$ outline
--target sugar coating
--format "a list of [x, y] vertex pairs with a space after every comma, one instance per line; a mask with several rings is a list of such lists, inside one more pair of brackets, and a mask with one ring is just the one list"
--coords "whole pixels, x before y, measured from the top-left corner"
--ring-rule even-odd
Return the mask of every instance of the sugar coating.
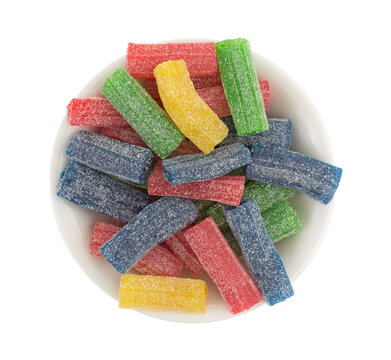
[[216, 285], [223, 298], [232, 314], [236, 314], [248, 309], [261, 301], [262, 297], [255, 285], [240, 263], [212, 218], [208, 217], [185, 232], [185, 237], [208, 274]]
[[127, 180], [138, 183], [143, 183], [146, 179], [148, 172], [151, 167], [153, 159], [153, 155], [151, 150], [141, 147], [129, 144], [95, 133], [82, 130], [72, 138], [66, 149], [66, 153], [69, 158], [85, 165], [89, 167], [115, 176]]
[[186, 65], [185, 61], [180, 60], [176, 61], [169, 61], [159, 64], [154, 70], [154, 74], [158, 85], [159, 93], [165, 109], [175, 123], [186, 137], [191, 141], [204, 153], [210, 153], [218, 143], [220, 143], [226, 136], [228, 132], [228, 128], [198, 95], [191, 81]]
[[104, 95], [110, 102], [121, 114], [146, 143], [159, 157], [164, 158], [168, 156], [180, 143], [184, 138], [184, 136], [162, 108], [152, 99], [141, 85], [122, 68], [118, 68], [114, 73], [107, 78], [101, 90]]
[[61, 197], [75, 204], [121, 221], [126, 222], [130, 221], [135, 215], [152, 202], [151, 198], [145, 193], [110, 176], [88, 167], [75, 161], [71, 161], [65, 168], [60, 177], [57, 187], [57, 196]]
[[175, 157], [177, 156], [188, 155], [192, 154], [201, 153], [201, 151], [192, 143], [189, 140], [185, 139], [180, 144], [168, 157], [169, 158]]
[[130, 127], [125, 129], [109, 128], [103, 128], [100, 130], [100, 134], [104, 136], [112, 138], [117, 140], [123, 142], [133, 145], [139, 146], [141, 147], [148, 148], [147, 144], [143, 141], [141, 137], [129, 126]]
[[195, 220], [197, 216], [196, 206], [190, 200], [186, 199], [171, 197], [165, 197], [147, 206], [133, 218], [130, 222], [108, 241], [100, 247], [100, 251], [109, 263], [121, 274], [125, 273], [131, 268], [155, 246], [169, 237]]
[[[183, 262], [167, 248], [161, 244], [158, 244], [145, 256], [132, 268], [145, 275], [167, 276], [171, 276], [175, 277], [179, 275], [183, 266]], [[92, 238], [90, 244], [90, 253], [93, 255], [102, 257], [99, 248], [117, 233], [121, 230], [123, 226], [114, 225], [103, 222], [97, 222], [94, 228]]]
[[197, 257], [185, 238], [184, 233], [186, 231], [192, 226], [190, 225], [185, 228], [179, 231], [164, 241], [162, 244], [166, 245], [183, 263], [194, 275], [198, 275], [203, 272], [204, 269]]
[[234, 209], [226, 209], [225, 213], [228, 223], [242, 250], [243, 257], [254, 279], [264, 298], [270, 306], [287, 299], [292, 296], [294, 292], [281, 259], [266, 231], [258, 206], [254, 200], [249, 200], [244, 202], [238, 207]]
[[177, 185], [172, 185], [165, 179], [161, 162], [159, 162], [149, 178], [148, 187], [148, 194], [160, 196], [175, 196], [201, 200], [209, 200], [223, 203], [235, 206], [239, 205], [244, 189], [245, 178], [241, 176], [224, 176], [214, 179], [197, 182], [186, 183]]
[[329, 203], [332, 199], [339, 184], [342, 173], [342, 169], [302, 154], [283, 149], [272, 147], [268, 147], [258, 144], [254, 144], [251, 149], [252, 155], [252, 163], [246, 167], [246, 177], [249, 179], [280, 186], [303, 192], [317, 200], [321, 201], [325, 204]]
[[125, 274], [127, 275], [122, 275], [119, 292], [119, 308], [130, 308], [139, 310], [158, 311], [170, 311], [190, 313], [205, 313], [206, 305], [207, 288], [204, 281], [197, 279], [187, 279], [172, 277], [148, 276]]
[[146, 176], [146, 178], [144, 182], [142, 183], [138, 183], [127, 180], [113, 176], [115, 178], [129, 185], [137, 187], [143, 189], [147, 190], [148, 188], [148, 186], [149, 178], [153, 171], [156, 165], [156, 163], [157, 162], [153, 161], [151, 166]]
[[226, 40], [215, 44], [218, 64], [227, 101], [229, 105], [238, 135], [244, 135], [256, 133], [267, 130], [269, 128], [262, 96], [253, 59], [249, 41], [245, 39], [236, 39], [232, 40]]
[[255, 200], [261, 212], [261, 213], [276, 204], [284, 200], [287, 200], [293, 197], [296, 191], [271, 184], [266, 184], [253, 181], [253, 182], [248, 183], [245, 187], [242, 199], [242, 201], [248, 200], [252, 199]]
[[190, 73], [193, 76], [207, 77], [215, 75], [217, 71], [217, 65], [215, 48], [213, 42], [207, 43], [178, 43], [156, 44], [139, 44], [129, 43], [127, 51], [127, 70], [134, 78], [150, 79], [154, 78], [153, 69], [159, 64], [171, 60], [178, 60], [183, 59], [186, 63]]
[[67, 107], [67, 121], [72, 126], [104, 127], [123, 128], [129, 127], [129, 125], [123, 117], [111, 104], [107, 99], [98, 97], [86, 97], [82, 98], [73, 98]]
[[223, 117], [222, 120], [227, 126], [229, 130], [227, 137], [218, 145], [221, 146], [239, 142], [245, 146], [250, 147], [254, 144], [258, 143], [267, 146], [271, 146], [289, 149], [291, 144], [292, 126], [291, 120], [286, 118], [268, 118], [269, 130], [255, 134], [243, 135], [238, 135], [231, 116], [227, 117]]
[[174, 185], [191, 182], [203, 181], [219, 177], [228, 174], [229, 172], [246, 165], [251, 162], [251, 153], [246, 147], [238, 143], [221, 147], [208, 154], [196, 154], [180, 156], [168, 159], [162, 161], [165, 178], [169, 183]]

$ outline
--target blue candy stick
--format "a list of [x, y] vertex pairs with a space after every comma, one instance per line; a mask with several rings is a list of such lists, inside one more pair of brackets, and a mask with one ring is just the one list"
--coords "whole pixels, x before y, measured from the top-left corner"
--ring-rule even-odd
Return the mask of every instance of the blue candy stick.
[[253, 144], [258, 143], [267, 146], [271, 146], [289, 149], [291, 143], [292, 123], [290, 119], [284, 118], [268, 118], [269, 130], [255, 134], [243, 135], [238, 135], [231, 116], [220, 118], [227, 126], [229, 130], [227, 137], [218, 146], [223, 146], [238, 142], [250, 148]]
[[197, 216], [197, 211], [195, 205], [188, 199], [173, 197], [164, 197], [146, 207], [138, 214], [124, 227], [108, 241], [100, 247], [100, 251], [109, 263], [121, 274], [125, 273], [131, 268], [155, 246], [186, 226], [194, 221]]
[[152, 150], [129, 144], [95, 133], [86, 131], [81, 131], [71, 139], [66, 151], [67, 156], [71, 159], [95, 169], [123, 179], [137, 183], [141, 183], [145, 182], [148, 172], [151, 167], [153, 159], [153, 155]]
[[267, 233], [265, 227], [259, 208], [254, 200], [249, 200], [242, 203], [239, 207], [225, 210], [224, 212], [228, 223], [241, 248], [244, 259], [258, 287], [267, 303], [271, 305], [281, 302], [292, 296], [294, 292], [282, 261], [279, 255]]
[[339, 184], [342, 173], [342, 169], [299, 153], [283, 149], [255, 144], [251, 148], [252, 156], [252, 163], [246, 167], [246, 178], [257, 181], [280, 186], [303, 192], [317, 200], [321, 201], [325, 204], [329, 203], [332, 199]]
[[71, 161], [64, 170], [57, 185], [57, 195], [71, 202], [83, 207], [124, 222], [128, 222], [140, 211], [152, 201], [150, 197], [142, 191], [109, 176], [88, 167], [75, 161]]
[[218, 148], [209, 154], [199, 154], [185, 155], [163, 160], [163, 168], [165, 177], [169, 183], [175, 185], [188, 182], [194, 182], [207, 180], [219, 177], [225, 175], [234, 170], [250, 163], [251, 161], [251, 153], [246, 147], [241, 144], [237, 143]]

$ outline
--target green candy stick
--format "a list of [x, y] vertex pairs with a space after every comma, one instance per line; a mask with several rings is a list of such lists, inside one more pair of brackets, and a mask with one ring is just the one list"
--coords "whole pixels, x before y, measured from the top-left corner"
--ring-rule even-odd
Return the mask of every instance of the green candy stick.
[[215, 44], [217, 60], [226, 97], [238, 135], [244, 135], [258, 133], [269, 129], [267, 117], [252, 55], [250, 44], [247, 39], [226, 40]]
[[139, 135], [144, 141], [160, 158], [164, 159], [173, 151], [174, 151], [185, 137], [173, 122], [165, 111], [157, 104], [140, 84], [126, 71], [122, 68], [118, 68], [114, 73], [107, 78], [101, 90], [104, 95], [109, 101]]

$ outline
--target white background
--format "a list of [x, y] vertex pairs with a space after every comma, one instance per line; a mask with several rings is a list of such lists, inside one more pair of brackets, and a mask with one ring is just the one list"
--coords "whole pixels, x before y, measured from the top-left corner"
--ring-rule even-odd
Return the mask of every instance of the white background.
[[[145, 1], [95, 1], [36, 1], [0, 2], [1, 64], [0, 68], [1, 116], [1, 203], [2, 215], [0, 258], [1, 275], [0, 338], [0, 359], [60, 359], [64, 358], [113, 359], [125, 358], [196, 359], [206, 358], [315, 359], [390, 359], [390, 224], [390, 166], [391, 100], [390, 12], [385, 1], [272, 1]], [[285, 70], [302, 86], [320, 112], [330, 135], [336, 165], [345, 169], [335, 200], [333, 217], [321, 248], [309, 266], [294, 284], [295, 296], [285, 303], [274, 307], [264, 306], [243, 316], [227, 321], [205, 324], [177, 324], [153, 319], [132, 311], [120, 310], [115, 302], [94, 285], [81, 271], [68, 252], [57, 230], [49, 198], [49, 161], [54, 138], [68, 103], [99, 70], [124, 54], [128, 42], [153, 42], [190, 37], [219, 39], [245, 37], [251, 41], [253, 50], [265, 56]]]

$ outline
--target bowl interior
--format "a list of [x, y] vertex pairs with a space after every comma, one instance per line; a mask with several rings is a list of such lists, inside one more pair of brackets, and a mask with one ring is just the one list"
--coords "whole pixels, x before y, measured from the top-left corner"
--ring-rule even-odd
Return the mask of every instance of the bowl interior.
[[[120, 280], [120, 275], [103, 259], [89, 255], [89, 243], [94, 225], [97, 220], [112, 222], [110, 218], [95, 213], [77, 206], [57, 197], [55, 188], [61, 172], [68, 161], [65, 155], [65, 149], [71, 138], [81, 128], [69, 126], [65, 117], [58, 131], [53, 150], [50, 173], [52, 203], [56, 220], [62, 236], [71, 254], [82, 269], [96, 285], [113, 298], [117, 300]], [[332, 163], [332, 154], [327, 134], [318, 113], [309, 99], [296, 83], [285, 73], [275, 65], [262, 56], [254, 53], [254, 58], [259, 78], [268, 80], [271, 88], [271, 102], [268, 117], [286, 117], [291, 119], [293, 123], [292, 145], [291, 149], [305, 154], [326, 162]], [[297, 193], [291, 201], [303, 225], [302, 230], [299, 234], [282, 240], [275, 245], [282, 258], [292, 283], [299, 276], [311, 259], [319, 246], [328, 223], [332, 208], [331, 204], [326, 206], [301, 193]], [[206, 281], [208, 289], [208, 304], [206, 314], [202, 315], [156, 312], [142, 312], [148, 315], [162, 319], [181, 322], [204, 322], [221, 320], [233, 317], [229, 312], [223, 300], [216, 287], [204, 272], [200, 277]], [[78, 96], [102, 96], [100, 89], [107, 77], [119, 66], [125, 66], [125, 56], [106, 67], [88, 83]], [[181, 277], [193, 277], [190, 272], [183, 270]], [[245, 314], [260, 306], [262, 303], [245, 312]]]

